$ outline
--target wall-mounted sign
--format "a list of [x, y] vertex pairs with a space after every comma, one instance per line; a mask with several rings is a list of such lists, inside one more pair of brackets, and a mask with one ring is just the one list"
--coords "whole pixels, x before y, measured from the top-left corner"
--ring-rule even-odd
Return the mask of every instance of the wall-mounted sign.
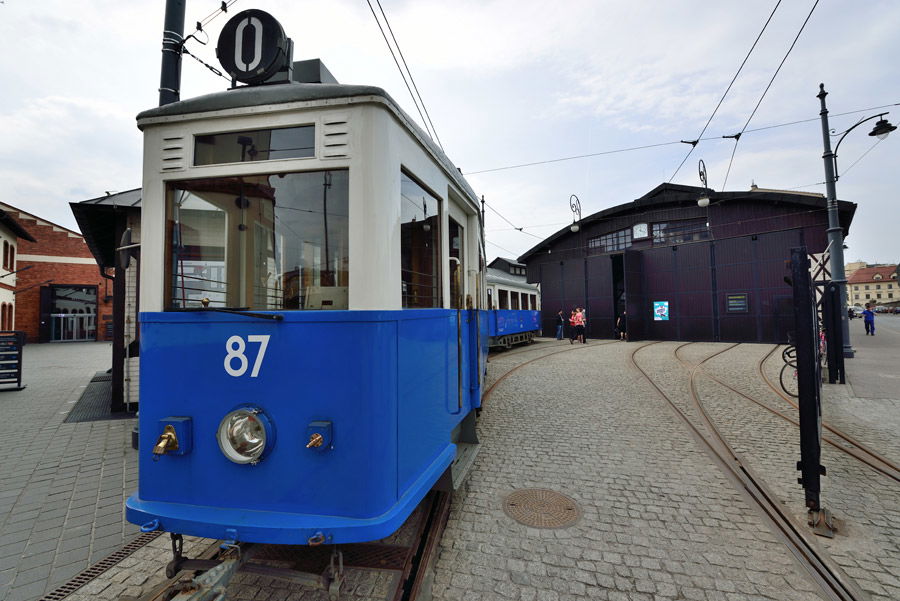
[[653, 317], [654, 321], [665, 321], [669, 320], [669, 301], [654, 301], [653, 306]]
[[749, 293], [732, 293], [726, 295], [725, 305], [726, 313], [749, 313]]

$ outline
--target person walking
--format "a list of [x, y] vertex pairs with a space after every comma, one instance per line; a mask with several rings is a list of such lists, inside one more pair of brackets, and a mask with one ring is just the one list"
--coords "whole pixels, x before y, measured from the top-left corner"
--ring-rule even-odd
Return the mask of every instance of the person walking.
[[563, 311], [560, 309], [557, 314], [556, 323], [557, 328], [556, 331], [556, 340], [562, 340], [564, 332], [565, 318]]
[[866, 335], [875, 335], [875, 315], [871, 308], [870, 304], [867, 303], [863, 312], [864, 322], [865, 327]]
[[570, 314], [569, 320], [570, 330], [570, 344], [574, 344], [574, 342], [577, 336], [576, 319], [576, 311], [577, 310], [573, 309]]
[[617, 320], [616, 327], [619, 333], [619, 339], [623, 341], [627, 341], [627, 311], [623, 311]]

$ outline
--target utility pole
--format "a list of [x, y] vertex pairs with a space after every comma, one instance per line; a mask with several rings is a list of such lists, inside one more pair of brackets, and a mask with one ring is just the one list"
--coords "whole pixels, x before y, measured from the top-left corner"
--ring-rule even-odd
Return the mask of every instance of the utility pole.
[[185, 16], [186, 0], [167, 0], [164, 21], [161, 68], [159, 94], [159, 106], [180, 101], [181, 59]]

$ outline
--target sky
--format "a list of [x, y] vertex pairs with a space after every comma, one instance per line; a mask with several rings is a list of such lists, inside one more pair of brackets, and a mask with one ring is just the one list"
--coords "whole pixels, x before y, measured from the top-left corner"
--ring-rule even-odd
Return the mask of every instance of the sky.
[[[634, 0], [484, 1], [380, 0], [445, 151], [487, 203], [487, 255], [515, 258], [572, 221], [571, 194], [579, 198], [584, 216], [637, 199], [665, 181], [699, 187], [698, 164], [702, 158], [713, 190], [744, 191], [752, 186], [825, 194], [819, 84], [825, 82], [833, 144], [858, 120], [885, 112], [892, 123], [900, 123], [900, 80], [898, 76], [900, 1], [841, 2], [834, 0]], [[164, 0], [0, 0], [0, 35], [9, 49], [0, 56], [0, 179], [3, 183], [0, 201], [77, 231], [68, 203], [140, 187], [142, 141], [134, 116], [157, 105]], [[230, 15], [253, 7], [272, 13], [295, 44], [294, 59], [321, 58], [340, 83], [382, 86], [418, 123], [422, 123], [366, 0], [239, 0], [204, 27], [210, 43], [188, 42], [187, 51], [218, 69], [214, 46]], [[900, 130], [880, 143], [868, 135], [874, 119], [849, 132], [838, 152], [837, 198], [859, 204], [845, 250], [845, 260], [892, 264], [900, 259], [896, 174], [900, 161]], [[224, 90], [230, 84], [190, 56], [184, 56], [181, 98]], [[220, 0], [186, 0], [186, 34], [218, 9]], [[697, 139], [776, 6], [775, 13], [695, 149], [679, 141]], [[738, 143], [724, 137], [745, 130]], [[791, 45], [809, 15], [808, 22], [790, 52]]]

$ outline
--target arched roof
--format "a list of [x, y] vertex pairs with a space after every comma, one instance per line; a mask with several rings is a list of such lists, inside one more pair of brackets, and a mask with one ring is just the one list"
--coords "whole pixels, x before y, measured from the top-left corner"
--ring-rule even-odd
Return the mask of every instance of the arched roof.
[[[751, 200], [757, 202], [776, 204], [791, 204], [801, 207], [826, 208], [826, 201], [823, 195], [815, 193], [762, 189], [753, 186], [749, 191], [727, 191], [719, 192], [699, 187], [668, 183], [662, 183], [643, 196], [635, 200], [608, 208], [584, 217], [580, 222], [581, 227], [612, 218], [645, 212], [649, 209], [689, 206], [696, 207], [697, 199], [704, 193], [709, 196], [711, 205], [731, 202]], [[565, 226], [518, 257], [518, 262], [525, 263], [533, 255], [549, 248], [560, 239], [573, 234], [569, 226]], [[838, 201], [840, 222], [846, 234], [856, 210], [856, 204], [848, 201]]]

